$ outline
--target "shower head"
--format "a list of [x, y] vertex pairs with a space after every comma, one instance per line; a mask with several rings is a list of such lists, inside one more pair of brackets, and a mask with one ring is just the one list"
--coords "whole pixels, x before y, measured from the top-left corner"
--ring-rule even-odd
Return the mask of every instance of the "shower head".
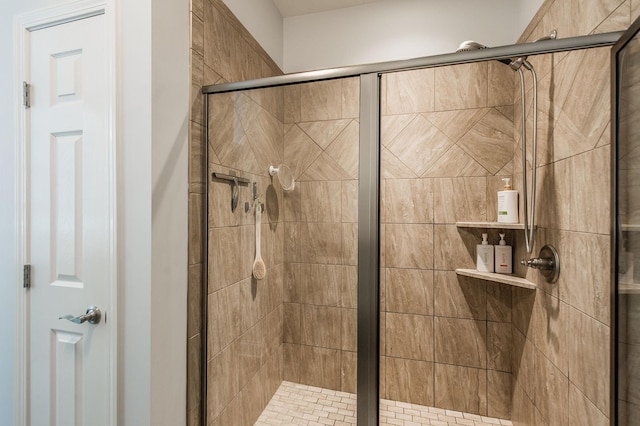
[[470, 40], [461, 43], [456, 52], [468, 51], [475, 50], [483, 49], [488, 47], [477, 42]]
[[[468, 40], [461, 43], [455, 53], [467, 51], [478, 50], [487, 48], [488, 47], [472, 40]], [[512, 61], [509, 59], [498, 59], [498, 61], [506, 65], [510, 65]]]

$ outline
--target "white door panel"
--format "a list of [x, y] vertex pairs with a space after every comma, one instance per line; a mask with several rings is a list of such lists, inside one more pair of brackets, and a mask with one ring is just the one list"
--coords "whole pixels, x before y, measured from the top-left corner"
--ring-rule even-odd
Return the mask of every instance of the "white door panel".
[[[114, 278], [111, 273], [111, 222], [109, 152], [108, 122], [107, 59], [104, 14], [34, 31], [30, 35], [30, 59], [31, 99], [27, 170], [30, 190], [30, 208], [27, 221], [30, 238], [28, 249], [32, 266], [32, 286], [28, 293], [27, 329], [28, 333], [29, 372], [28, 377], [29, 423], [33, 425], [106, 425], [109, 417], [110, 383], [110, 358], [108, 313], [110, 289]], [[97, 324], [77, 324], [58, 318], [66, 314], [81, 315], [90, 304], [102, 309], [102, 320]]]

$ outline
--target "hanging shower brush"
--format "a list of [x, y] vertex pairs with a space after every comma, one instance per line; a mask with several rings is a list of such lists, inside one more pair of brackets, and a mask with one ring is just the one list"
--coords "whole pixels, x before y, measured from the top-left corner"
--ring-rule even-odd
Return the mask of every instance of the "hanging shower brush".
[[260, 201], [256, 200], [255, 206], [256, 236], [256, 251], [255, 258], [252, 271], [253, 275], [256, 280], [261, 280], [265, 278], [266, 274], [266, 266], [261, 256], [261, 213], [262, 205]]

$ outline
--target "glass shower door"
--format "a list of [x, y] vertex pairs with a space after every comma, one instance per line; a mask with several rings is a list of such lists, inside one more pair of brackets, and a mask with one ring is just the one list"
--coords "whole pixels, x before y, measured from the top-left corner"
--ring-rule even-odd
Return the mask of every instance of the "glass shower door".
[[616, 227], [614, 238], [614, 259], [616, 291], [616, 352], [614, 373], [617, 377], [616, 424], [623, 425], [635, 424], [640, 415], [640, 161], [638, 154], [640, 150], [640, 39], [637, 34], [640, 29], [640, 22], [636, 22], [621, 39], [614, 49], [616, 79], [614, 113], [615, 133], [614, 184], [615, 203], [614, 220]]

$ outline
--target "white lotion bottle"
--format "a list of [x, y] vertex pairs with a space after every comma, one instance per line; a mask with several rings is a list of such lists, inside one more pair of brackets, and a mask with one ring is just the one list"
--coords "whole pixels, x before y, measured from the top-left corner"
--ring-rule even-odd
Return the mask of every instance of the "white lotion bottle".
[[505, 234], [500, 232], [500, 240], [499, 244], [495, 246], [495, 272], [503, 274], [510, 274], [513, 272], [512, 253], [512, 247], [506, 244], [506, 241], [504, 240]]
[[501, 223], [518, 223], [518, 191], [512, 189], [510, 182], [511, 178], [503, 178], [504, 186], [503, 190], [497, 192], [498, 203], [497, 221]]
[[483, 233], [482, 236], [483, 240], [482, 243], [477, 245], [477, 270], [480, 272], [494, 272], [494, 246], [488, 244], [487, 233]]

